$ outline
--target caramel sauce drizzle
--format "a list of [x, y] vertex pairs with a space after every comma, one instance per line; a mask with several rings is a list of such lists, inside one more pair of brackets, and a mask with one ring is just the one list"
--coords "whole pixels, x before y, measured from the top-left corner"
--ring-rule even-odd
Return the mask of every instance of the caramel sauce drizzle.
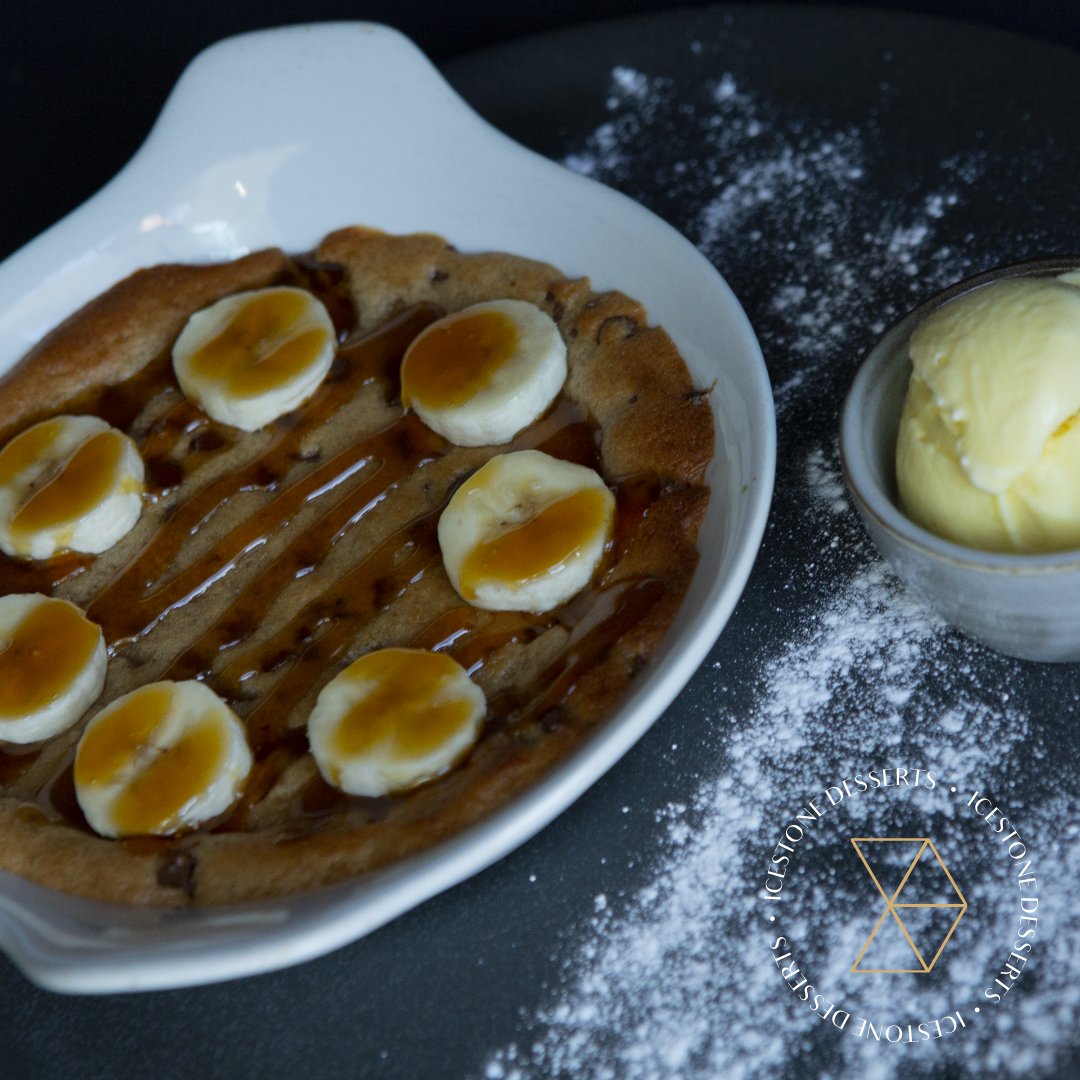
[[70, 522], [84, 514], [101, 500], [115, 484], [125, 445], [121, 436], [113, 431], [101, 431], [92, 435], [79, 446], [56, 474], [33, 492], [12, 517], [11, 528], [13, 533], [23, 533], [56, 526]]
[[597, 534], [604, 536], [610, 520], [610, 502], [608, 492], [586, 487], [563, 497], [543, 508], [526, 522], [506, 530], [495, 538], [477, 544], [465, 557], [460, 573], [460, 589], [466, 600], [475, 601], [482, 586], [494, 583], [511, 585], [516, 581], [536, 578], [548, 568], [568, 561]]
[[213, 338], [193, 353], [187, 361], [192, 372], [228, 388], [229, 392], [244, 396], [252, 396], [282, 386], [306, 371], [329, 343], [327, 331], [320, 326], [306, 328], [294, 333], [293, 325], [306, 311], [307, 299], [302, 293], [286, 291], [260, 292], [246, 301]]
[[[204, 680], [244, 718], [255, 763], [240, 802], [218, 829], [245, 829], [251, 811], [289, 766], [308, 751], [305, 730], [288, 726], [297, 706], [352, 659], [357, 636], [378, 614], [442, 566], [435, 529], [442, 505], [399, 527], [292, 613], [269, 637], [251, 642], [266, 611], [290, 584], [312, 572], [355, 525], [389, 498], [410, 474], [449, 451], [449, 445], [409, 414], [306, 471], [304, 445], [350, 396], [375, 381], [388, 402], [400, 402], [400, 360], [411, 341], [442, 313], [432, 305], [417, 305], [366, 337], [344, 340], [325, 383], [304, 406], [270, 426], [268, 443], [259, 456], [236, 471], [194, 487], [181, 502], [178, 488], [223, 449], [234, 445], [243, 434], [213, 422], [178, 393], [167, 357], [157, 359], [132, 379], [79, 404], [117, 426], [132, 429], [151, 404], [156, 418], [138, 439], [147, 468], [148, 499], [164, 511], [164, 524], [90, 603], [88, 617], [102, 625], [111, 654], [121, 654], [163, 621], [229, 577], [282, 530], [296, 530], [277, 556], [246, 584], [192, 644], [176, 657], [161, 678]], [[438, 616], [404, 644], [448, 653], [473, 674], [509, 643], [527, 643], [558, 624], [569, 632], [562, 652], [531, 686], [493, 698], [481, 739], [496, 731], [527, 732], [564, 709], [578, 682], [661, 599], [665, 586], [650, 580], [603, 584], [660, 492], [652, 477], [630, 477], [618, 482], [615, 533], [595, 585], [558, 610], [541, 615], [485, 611], [463, 604]], [[549, 411], [514, 440], [509, 450], [534, 449], [599, 469], [599, 429], [577, 404], [561, 396]], [[66, 555], [41, 564], [0, 557], [0, 592], [50, 592], [90, 566], [92, 558]], [[308, 786], [296, 809], [301, 834], [346, 811], [377, 821], [398, 796], [373, 801], [346, 796], [318, 780]], [[36, 798], [44, 817], [88, 829], [74, 797], [71, 753], [42, 786]], [[231, 499], [252, 497], [255, 509], [186, 568], [176, 569], [180, 551]], [[301, 260], [293, 264], [292, 277], [326, 301], [342, 337], [351, 321], [337, 274]], [[0, 783], [11, 783], [37, 758], [33, 752], [0, 753]], [[313, 503], [319, 509], [302, 528], [292, 520]], [[268, 679], [269, 689], [251, 690]]]
[[[423, 309], [402, 317], [370, 339], [373, 346], [369, 363], [358, 363], [358, 350], [352, 349], [353, 361], [327, 380], [305, 407], [274, 425], [273, 441], [266, 451], [236, 473], [225, 474], [196, 491], [187, 501], [171, 509], [168, 529], [160, 529], [114, 581], [91, 602], [87, 617], [100, 624], [111, 647], [145, 634], [175, 610], [186, 605], [236, 568], [239, 563], [287, 524], [310, 499], [337, 486], [347, 476], [373, 460], [389, 458], [387, 445], [401, 438], [386, 432], [350, 447], [325, 464], [282, 488], [284, 476], [300, 456], [301, 443], [328, 420], [343, 398], [351, 397], [385, 365], [386, 352], [400, 356], [404, 344], [435, 317], [434, 310]], [[216, 511], [238, 495], [259, 491], [274, 495], [264, 506], [221, 539], [194, 565], [175, 574], [170, 573], [183, 546], [211, 520]], [[407, 451], [395, 456], [398, 476], [405, 475], [415, 465]], [[163, 426], [174, 429], [187, 415], [187, 409], [169, 412]], [[148, 443], [161, 436], [161, 427], [152, 431]]]
[[97, 649], [99, 641], [98, 630], [73, 607], [58, 601], [42, 604], [25, 615], [7, 641], [0, 636], [0, 686], [4, 686], [4, 694], [0, 701], [0, 732], [4, 720], [45, 708], [53, 698], [65, 692]]
[[487, 388], [518, 347], [518, 329], [513, 320], [503, 312], [487, 310], [462, 314], [430, 329], [408, 349], [401, 367], [402, 401], [408, 407], [414, 400], [429, 408], [440, 409], [463, 404], [479, 392]]
[[40, 746], [17, 746], [9, 743], [10, 749], [0, 753], [0, 787], [9, 785], [17, 781], [30, 767], [37, 759], [40, 753]]
[[331, 737], [335, 746], [345, 755], [367, 752], [379, 746], [401, 761], [428, 754], [475, 719], [475, 704], [456, 689], [460, 673], [451, 660], [439, 654], [427, 652], [405, 654], [393, 649], [368, 654], [349, 666], [346, 677], [362, 683], [366, 679], [375, 679], [375, 686], [341, 718]]
[[244, 682], [260, 671], [284, 671], [275, 688], [249, 709], [237, 709], [246, 712], [249, 741], [255, 754], [281, 740], [289, 714], [310, 690], [320, 671], [333, 671], [341, 664], [359, 628], [420, 580], [440, 560], [435, 534], [438, 512], [423, 516], [401, 533], [394, 534], [334, 585], [305, 606], [254, 655], [241, 656], [210, 682], [212, 687], [226, 698], [238, 699]]

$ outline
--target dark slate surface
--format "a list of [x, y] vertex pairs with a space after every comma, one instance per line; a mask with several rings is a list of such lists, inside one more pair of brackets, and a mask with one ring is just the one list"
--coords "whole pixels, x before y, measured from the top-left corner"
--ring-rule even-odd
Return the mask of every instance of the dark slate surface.
[[[534, 841], [491, 869], [350, 947], [292, 970], [207, 988], [118, 997], [62, 998], [35, 989], [0, 958], [0, 993], [8, 1032], [0, 1072], [4, 1076], [454, 1076], [479, 1075], [492, 1047], [531, 1043], [536, 1011], [557, 1001], [566, 984], [565, 962], [588, 937], [595, 896], [629, 895], [650, 879], [666, 842], [658, 809], [690, 798], [703, 776], [702, 756], [723, 759], [722, 737], [701, 746], [703, 712], [721, 704], [736, 721], [754, 708], [752, 677], [814, 610], [821, 590], [850, 570], [860, 540], [850, 525], [831, 568], [807, 570], [807, 553], [821, 547], [822, 520], [807, 511], [804, 473], [807, 451], [831, 448], [840, 402], [877, 319], [897, 312], [916, 297], [902, 273], [886, 271], [858, 294], [867, 311], [831, 364], [815, 366], [812, 382], [784, 398], [776, 501], [764, 548], [747, 591], [711, 658], [666, 716], [625, 760]], [[924, 200], [945, 157], [979, 153], [994, 166], [938, 228], [938, 244], [951, 244], [965, 270], [1046, 251], [1080, 251], [1080, 56], [1068, 49], [967, 24], [871, 11], [753, 6], [625, 19], [514, 42], [454, 60], [445, 73], [477, 110], [513, 137], [555, 159], [583, 151], [597, 126], [609, 118], [610, 72], [618, 64], [670, 79], [672, 101], [629, 159], [605, 177], [692, 236], [700, 229], [699, 209], [671, 179], [678, 163], [715, 154], [701, 125], [671, 121], [681, 104], [704, 110], [706, 87], [724, 71], [765, 98], [785, 124], [856, 125], [875, 133], [868, 151], [869, 191], [890, 203]], [[948, 703], [952, 674], [975, 664], [1045, 725], [1037, 733], [1040, 758], [1021, 748], [1007, 766], [1032, 777], [1012, 789], [1019, 804], [1035, 805], [1044, 786], [1064, 789], [1076, 806], [1077, 669], [1008, 663], [956, 641], [953, 669], [946, 640], [943, 665], [926, 693]], [[797, 207], [770, 206], [759, 239], [725, 251], [721, 267], [759, 333], [775, 387], [784, 387], [805, 365], [774, 305], [777, 278], [793, 274], [789, 241]], [[137, 143], [120, 133], [111, 146], [89, 145], [66, 157], [71, 178], [50, 169], [37, 191], [17, 185], [28, 211], [3, 223], [0, 250], [9, 251], [52, 217], [105, 180]], [[791, 1068], [810, 1076], [834, 1067], [835, 1041], [819, 1038], [792, 1048]], [[723, 961], [748, 970], [769, 959], [761, 926], [738, 926], [744, 943]], [[1059, 1019], [1061, 1055], [1048, 1074], [1071, 1076], [1077, 1017]], [[783, 986], [751, 1026], [769, 1029], [789, 1022], [793, 1009]], [[851, 241], [876, 222], [877, 204], [868, 198], [838, 239]], [[931, 1070], [939, 1074], [994, 1075], [989, 1058]], [[5, 122], [25, 141], [35, 106], [30, 97]], [[741, 868], [750, 892], [767, 848], [744, 851]], [[1044, 943], [1043, 963], [1070, 963], [1064, 938]], [[1080, 879], [1055, 882], [1055, 898], [1065, 903]], [[1044, 837], [1043, 859], [1052, 863], [1063, 840]], [[711, 1036], [738, 1044], [744, 1032], [718, 1029]], [[776, 804], [763, 792], [767, 819], [782, 824]], [[39, 83], [43, 67], [19, 74], [22, 85]], [[872, 726], [861, 735], [871, 747], [886, 735]], [[136, 82], [160, 92], [141, 65]], [[808, 284], [826, 294], [836, 284], [823, 278]], [[36, 168], [32, 156], [3, 170]]]

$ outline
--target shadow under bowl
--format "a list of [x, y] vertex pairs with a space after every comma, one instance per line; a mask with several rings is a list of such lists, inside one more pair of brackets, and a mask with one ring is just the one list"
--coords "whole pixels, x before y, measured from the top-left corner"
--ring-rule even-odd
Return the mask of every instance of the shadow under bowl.
[[858, 511], [874, 543], [912, 593], [953, 626], [995, 650], [1020, 659], [1050, 662], [1080, 661], [1080, 550], [1030, 555], [983, 551], [958, 544], [929, 533], [909, 518], [900, 505], [895, 474], [895, 454], [901, 412], [911, 372], [908, 345], [913, 331], [931, 312], [959, 296], [999, 280], [1017, 277], [1050, 277], [1080, 269], [1080, 257], [1057, 256], [1010, 264], [960, 281], [923, 302], [892, 326], [874, 347], [858, 371], [841, 414], [840, 448], [845, 480]]

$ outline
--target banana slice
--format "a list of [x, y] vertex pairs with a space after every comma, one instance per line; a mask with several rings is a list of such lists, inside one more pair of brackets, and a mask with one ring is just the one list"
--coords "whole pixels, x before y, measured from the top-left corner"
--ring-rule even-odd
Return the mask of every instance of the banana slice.
[[325, 306], [310, 293], [296, 287], [272, 287], [229, 296], [192, 315], [173, 346], [173, 367], [184, 395], [198, 402], [212, 419], [246, 431], [254, 431], [298, 407], [314, 393], [329, 370], [335, 353], [335, 331]]
[[101, 692], [106, 678], [107, 654], [101, 629], [71, 603], [39, 594], [11, 594], [0, 597], [0, 741], [23, 744], [51, 738], [75, 724]]
[[433, 323], [412, 342], [402, 362], [402, 403], [413, 409], [425, 424], [454, 444], [462, 446], [502, 445], [544, 412], [555, 398], [567, 377], [566, 346], [553, 319], [530, 302], [503, 299], [473, 305]]
[[63, 549], [96, 555], [117, 543], [135, 524], [141, 514], [144, 465], [132, 439], [97, 417], [61, 415], [37, 424], [19, 434], [0, 450], [0, 549], [10, 556], [47, 559]]
[[475, 741], [486, 710], [485, 695], [458, 663], [444, 654], [404, 648], [387, 648], [361, 656], [322, 689], [308, 723], [309, 743], [318, 768], [327, 782], [353, 795], [378, 796], [412, 788], [451, 769]]
[[468, 603], [490, 610], [545, 612], [565, 602], [589, 583], [612, 534], [616, 499], [594, 470], [532, 450], [494, 456], [457, 490], [439, 519], [438, 534], [444, 565], [455, 589]]
[[195, 827], [226, 812], [238, 798], [253, 761], [240, 720], [217, 695], [202, 683], [191, 681], [177, 683], [165, 681], [146, 685], [117, 699], [91, 720], [79, 741], [74, 767], [76, 797], [90, 826], [102, 836], [167, 835]]

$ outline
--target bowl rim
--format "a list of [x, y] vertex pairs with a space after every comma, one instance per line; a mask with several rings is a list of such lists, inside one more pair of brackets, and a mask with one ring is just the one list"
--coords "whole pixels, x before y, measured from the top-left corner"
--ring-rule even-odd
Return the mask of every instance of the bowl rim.
[[859, 366], [843, 403], [840, 420], [839, 443], [842, 472], [848, 489], [860, 510], [895, 541], [925, 557], [974, 572], [1004, 574], [1045, 574], [1080, 570], [1080, 548], [1039, 554], [1000, 552], [978, 549], [936, 535], [913, 521], [874, 479], [861, 448], [867, 414], [866, 401], [870, 391], [896, 361], [897, 348], [931, 312], [965, 294], [998, 281], [1024, 277], [1051, 277], [1080, 270], [1080, 255], [1055, 254], [1006, 263], [962, 278], [928, 297], [893, 322], [879, 337]]

